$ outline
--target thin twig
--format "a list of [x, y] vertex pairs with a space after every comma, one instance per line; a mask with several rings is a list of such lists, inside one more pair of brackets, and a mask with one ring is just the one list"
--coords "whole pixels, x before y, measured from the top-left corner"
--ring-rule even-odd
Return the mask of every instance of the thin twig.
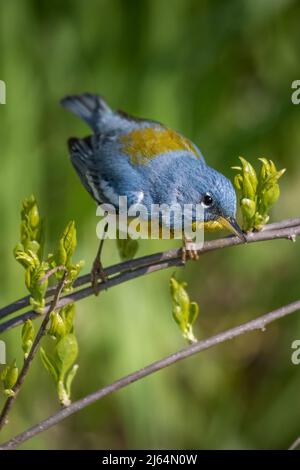
[[58, 302], [63, 289], [67, 273], [67, 269], [63, 266], [59, 269], [64, 271], [62, 277], [57, 286], [55, 294], [50, 306], [45, 316], [37, 333], [28, 355], [24, 361], [23, 366], [16, 382], [12, 389], [14, 393], [12, 396], [8, 397], [6, 401], [0, 414], [0, 431], [7, 422], [7, 417], [23, 384], [32, 362], [38, 350], [41, 340], [45, 333], [50, 318], [50, 314], [57, 308]]
[[[104, 284], [100, 283], [99, 287], [100, 291], [105, 290], [140, 276], [171, 267], [177, 266], [181, 264], [181, 260], [174, 259], [167, 262], [161, 263], [158, 265], [140, 268], [134, 271], [125, 273], [107, 280]], [[60, 299], [56, 308], [60, 308], [62, 307], [78, 301], [94, 294], [94, 289], [91, 287], [86, 287]], [[42, 315], [32, 311], [27, 312], [0, 324], [0, 333], [8, 330], [11, 328], [23, 323], [28, 319], [36, 318]], [[46, 307], [43, 313], [48, 314], [49, 307]]]
[[[66, 271], [66, 270], [65, 266], [61, 265], [60, 265], [53, 268], [46, 272], [44, 276], [39, 280], [39, 284], [42, 284], [51, 277], [59, 271]], [[54, 290], [54, 294], [57, 288], [55, 285]]]
[[[166, 255], [174, 253], [174, 249], [164, 253], [157, 253], [150, 256], [146, 256], [116, 264], [105, 269], [105, 274], [109, 276], [113, 275], [137, 268], [138, 266], [141, 267], [142, 263], [148, 265], [148, 261], [152, 262], [156, 259], [160, 260], [162, 255]], [[0, 309], [0, 319], [18, 311], [30, 305], [30, 296], [26, 296]], [[300, 218], [292, 218], [270, 224], [263, 227], [262, 232], [271, 231], [300, 226]], [[90, 274], [84, 274], [74, 281], [74, 287], [79, 287], [90, 283]], [[50, 287], [47, 291], [46, 298], [50, 297], [54, 293], [55, 287]], [[224, 240], [235, 238], [235, 237], [230, 236], [218, 240]], [[206, 243], [202, 251], [205, 252]], [[251, 236], [249, 233], [247, 237]]]
[[[105, 282], [99, 282], [99, 291], [105, 290], [127, 281], [153, 272], [171, 267], [182, 265], [181, 254], [181, 249], [176, 249], [161, 253], [157, 253], [128, 261], [110, 267], [104, 270], [106, 275], [111, 277]], [[261, 231], [247, 234], [247, 243], [279, 239], [286, 239], [294, 241], [296, 237], [300, 235], [300, 218], [295, 219], [288, 219], [278, 223], [268, 225]], [[90, 275], [84, 275], [74, 283], [75, 288], [88, 283], [89, 287], [84, 287], [60, 299], [58, 307], [60, 307], [85, 298], [94, 294], [94, 290], [90, 286]], [[233, 246], [239, 245], [244, 243], [238, 237], [230, 236], [205, 242], [202, 249], [199, 251], [200, 255], [212, 251]], [[40, 315], [31, 310], [13, 318], [0, 324], [0, 333], [18, 325], [30, 318], [34, 318]], [[11, 305], [3, 308], [0, 312], [0, 317], [5, 317], [19, 310], [20, 300], [16, 304], [16, 310], [13, 310]], [[48, 313], [49, 305], [44, 310], [44, 314]], [[46, 294], [50, 295], [54, 292], [51, 290]]]
[[41, 433], [62, 421], [69, 416], [79, 411], [110, 394], [119, 390], [141, 379], [184, 359], [251, 331], [258, 330], [265, 331], [266, 325], [295, 312], [300, 309], [300, 300], [299, 300], [273, 311], [248, 322], [220, 333], [204, 340], [199, 341], [188, 347], [163, 358], [110, 384], [73, 403], [68, 407], [62, 409], [33, 427], [9, 440], [1, 445], [0, 450], [7, 450], [15, 448], [24, 442]]
[[[163, 253], [158, 253], [148, 256], [141, 257], [136, 259], [123, 262], [109, 267], [104, 270], [107, 277], [120, 273], [122, 273], [142, 266], [149, 265], [149, 263], [153, 264], [157, 261], [168, 258], [173, 257], [174, 253], [178, 254], [181, 250], [170, 250]], [[24, 308], [28, 307], [30, 304], [30, 296], [26, 296], [0, 309], [0, 319], [1, 319]], [[263, 227], [262, 232], [266, 232], [300, 226], [300, 218], [291, 218], [282, 221], [269, 224]], [[228, 239], [232, 240], [237, 237], [230, 236], [206, 243], [201, 251], [203, 254], [207, 248], [216, 249], [223, 246], [219, 246], [219, 242]], [[76, 279], [74, 283], [75, 288], [82, 286], [86, 284], [90, 284], [91, 279], [90, 274], [85, 274]], [[55, 287], [50, 287], [47, 291], [46, 298], [52, 296], [55, 290]], [[252, 234], [248, 234], [248, 238], [252, 236]], [[213, 244], [218, 242], [215, 248]], [[282, 238], [289, 238], [287, 235]], [[255, 239], [251, 241], [257, 241]], [[207, 251], [212, 251], [208, 249], [207, 249]]]

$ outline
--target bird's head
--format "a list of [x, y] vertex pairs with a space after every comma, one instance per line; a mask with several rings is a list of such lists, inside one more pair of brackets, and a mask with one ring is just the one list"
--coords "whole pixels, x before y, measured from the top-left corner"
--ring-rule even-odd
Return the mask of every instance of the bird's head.
[[209, 166], [206, 166], [205, 171], [201, 170], [201, 175], [198, 179], [197, 191], [198, 193], [197, 197], [200, 199], [200, 203], [203, 207], [204, 211], [204, 222], [218, 222], [224, 228], [236, 234], [241, 239], [245, 242], [246, 238], [245, 235], [236, 220], [236, 194], [233, 186], [229, 179]]

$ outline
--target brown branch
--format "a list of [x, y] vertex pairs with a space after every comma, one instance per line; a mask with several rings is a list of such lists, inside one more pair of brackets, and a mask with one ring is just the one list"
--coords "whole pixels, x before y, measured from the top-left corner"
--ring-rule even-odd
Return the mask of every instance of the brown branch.
[[36, 335], [28, 355], [24, 361], [23, 366], [16, 382], [12, 389], [14, 393], [12, 396], [8, 397], [6, 401], [0, 414], [0, 431], [7, 422], [7, 418], [10, 411], [24, 382], [26, 376], [34, 358], [38, 350], [41, 340], [45, 333], [50, 317], [51, 312], [57, 309], [58, 302], [63, 289], [67, 272], [66, 268], [62, 266], [59, 269], [64, 271], [62, 278], [57, 285], [55, 293], [53, 299], [47, 312]]
[[[153, 272], [171, 267], [182, 265], [181, 254], [181, 249], [176, 249], [161, 253], [157, 253], [128, 261], [109, 267], [105, 271], [108, 281], [99, 283], [99, 291], [105, 290], [127, 281]], [[296, 237], [300, 235], [300, 218], [294, 218], [265, 226], [263, 230], [259, 232], [255, 232], [247, 234], [247, 243], [279, 239], [286, 239], [294, 241]], [[90, 275], [88, 274], [80, 277], [74, 284], [75, 288], [86, 285], [89, 287], [83, 287], [69, 295], [61, 298], [58, 307], [60, 307], [80, 300], [94, 294], [94, 290], [90, 286]], [[220, 249], [243, 244], [239, 238], [234, 236], [231, 236], [205, 242], [203, 248], [198, 252], [201, 254]], [[0, 324], [0, 333], [18, 325], [30, 318], [34, 318], [40, 315], [31, 310], [22, 314]], [[0, 319], [8, 316], [29, 304], [29, 298], [25, 297], [16, 302], [7, 306], [0, 310]], [[53, 294], [53, 287], [47, 291], [47, 297]], [[50, 308], [48, 304], [42, 313], [46, 314]]]
[[69, 406], [60, 410], [56, 413], [24, 432], [4, 443], [0, 446], [0, 450], [7, 450], [15, 448], [22, 443], [39, 434], [59, 423], [69, 416], [79, 411], [110, 394], [119, 390], [141, 379], [180, 361], [224, 342], [231, 340], [248, 332], [256, 330], [264, 331], [267, 325], [277, 320], [295, 312], [300, 309], [300, 300], [299, 300], [273, 311], [248, 322], [220, 333], [204, 340], [199, 341], [188, 347], [163, 358], [110, 384], [73, 403]]

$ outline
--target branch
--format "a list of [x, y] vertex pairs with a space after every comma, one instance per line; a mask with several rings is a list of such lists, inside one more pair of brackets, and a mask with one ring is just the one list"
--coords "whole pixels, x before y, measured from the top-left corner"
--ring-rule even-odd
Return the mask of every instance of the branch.
[[[131, 260], [108, 267], [105, 271], [106, 276], [110, 278], [105, 282], [100, 282], [99, 287], [99, 291], [105, 290], [132, 279], [160, 270], [182, 265], [181, 254], [181, 249], [176, 249]], [[247, 243], [279, 239], [287, 239], [293, 241], [300, 235], [300, 218], [294, 218], [265, 226], [263, 230], [259, 232], [247, 233]], [[62, 297], [58, 304], [59, 308], [63, 306], [80, 300], [89, 296], [94, 295], [94, 291], [90, 286], [90, 274], [79, 277], [74, 284], [75, 289], [81, 286], [87, 285], [69, 295]], [[235, 236], [231, 236], [205, 242], [203, 248], [198, 252], [201, 254], [220, 249], [238, 245], [245, 243]], [[41, 315], [31, 310], [0, 324], [0, 333], [5, 331], [22, 323], [28, 319], [38, 317]], [[24, 297], [0, 310], [0, 319], [5, 317], [29, 305], [29, 297]], [[53, 295], [54, 289], [50, 288], [47, 292], [47, 298]], [[49, 303], [42, 313], [46, 314], [49, 310]]]
[[6, 442], [1, 445], [0, 450], [6, 450], [15, 448], [22, 443], [39, 434], [59, 423], [69, 416], [79, 411], [110, 394], [119, 390], [141, 379], [180, 361], [224, 342], [231, 340], [248, 332], [256, 330], [265, 331], [266, 325], [295, 312], [300, 309], [300, 300], [299, 300], [250, 321], [206, 339], [199, 341], [188, 347], [163, 358], [116, 381], [107, 386], [96, 391], [79, 400], [74, 402], [69, 406], [60, 410], [31, 428]]
[[64, 272], [62, 278], [58, 284], [55, 291], [54, 297], [37, 333], [31, 348], [27, 357], [24, 361], [22, 369], [15, 384], [12, 389], [14, 393], [12, 396], [8, 397], [6, 401], [0, 414], [0, 431], [7, 422], [7, 417], [9, 412], [12, 407], [23, 384], [32, 362], [38, 350], [41, 340], [45, 333], [50, 317], [51, 312], [56, 310], [64, 285], [67, 272], [66, 268], [61, 267], [58, 269], [64, 269]]

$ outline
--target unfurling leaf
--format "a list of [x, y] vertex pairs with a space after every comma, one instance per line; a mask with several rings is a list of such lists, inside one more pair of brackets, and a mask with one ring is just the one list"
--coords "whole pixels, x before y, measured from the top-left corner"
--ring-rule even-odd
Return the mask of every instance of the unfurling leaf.
[[72, 291], [72, 286], [74, 282], [78, 276], [81, 270], [84, 265], [84, 261], [79, 261], [78, 263], [69, 265], [68, 268], [68, 273], [65, 281], [64, 288], [64, 292], [68, 292]]
[[16, 361], [14, 360], [11, 364], [4, 367], [0, 372], [0, 390], [7, 396], [13, 396], [14, 394], [13, 388], [17, 381], [18, 377], [18, 369], [16, 365]]
[[197, 303], [196, 302], [192, 302], [190, 303], [189, 312], [189, 322], [192, 326], [193, 325], [197, 318], [199, 314], [199, 307]]
[[58, 376], [57, 389], [60, 402], [64, 406], [68, 406], [71, 402], [70, 396], [71, 394], [71, 386], [73, 378], [74, 378], [78, 368], [78, 365], [73, 365], [76, 359], [78, 354], [78, 347], [76, 338], [74, 334], [68, 334], [60, 340], [57, 344], [54, 357], [57, 370], [58, 370]]
[[50, 325], [48, 330], [48, 334], [54, 338], [58, 340], [62, 339], [62, 338], [70, 333], [72, 333], [74, 328], [73, 324], [75, 309], [75, 304], [70, 304], [60, 309], [60, 311], [55, 311], [50, 314]]
[[43, 223], [40, 217], [38, 208], [36, 200], [33, 195], [23, 201], [21, 213], [21, 225], [20, 236], [24, 251], [31, 250], [35, 252], [41, 260], [42, 256], [44, 242], [44, 238]]
[[67, 396], [70, 397], [71, 395], [71, 386], [74, 378], [76, 374], [79, 367], [78, 364], [75, 364], [70, 370], [67, 375], [65, 388], [67, 393]]
[[193, 330], [193, 325], [197, 318], [199, 313], [199, 309], [198, 304], [194, 302], [190, 302], [189, 296], [185, 288], [188, 285], [184, 282], [177, 281], [173, 276], [170, 280], [170, 290], [173, 304], [172, 309], [173, 318], [178, 325], [181, 331], [183, 336], [188, 342], [192, 343], [197, 341], [194, 335]]
[[28, 354], [32, 346], [35, 331], [34, 330], [33, 322], [29, 319], [23, 324], [21, 336], [22, 342], [22, 347], [24, 354], [25, 360], [28, 356]]
[[231, 167], [240, 172], [234, 178], [234, 186], [241, 192], [240, 205], [243, 218], [243, 227], [245, 231], [256, 230], [260, 230], [269, 220], [269, 212], [271, 208], [278, 200], [280, 193], [278, 181], [280, 177], [284, 174], [285, 169], [278, 171], [273, 161], [260, 157], [261, 167], [258, 177], [252, 165], [242, 157], [239, 157], [242, 164], [242, 167]]
[[256, 206], [255, 202], [250, 199], [246, 198], [243, 198], [240, 202], [240, 204], [244, 214], [245, 214], [248, 219], [252, 219], [253, 218], [255, 214]]
[[[67, 269], [67, 274], [64, 285], [64, 292], [71, 292], [73, 283], [78, 276], [85, 262], [82, 261], [75, 263], [72, 262], [72, 257], [76, 248], [77, 243], [75, 221], [70, 221], [64, 230], [58, 244], [58, 247], [53, 255], [49, 255], [48, 260], [49, 263], [52, 268], [63, 266]], [[55, 274], [56, 278], [59, 280], [63, 277], [63, 270], [58, 270]]]
[[56, 368], [56, 367], [55, 363], [52, 357], [45, 352], [44, 348], [41, 347], [40, 350], [40, 356], [43, 364], [46, 369], [50, 374], [56, 383], [58, 382], [59, 378], [59, 374]]
[[60, 339], [66, 334], [66, 330], [64, 322], [59, 312], [56, 311], [52, 311], [50, 315], [50, 325], [48, 330], [48, 334], [56, 339]]
[[64, 322], [66, 334], [73, 333], [74, 328], [73, 324], [74, 320], [75, 308], [75, 304], [69, 304], [64, 307], [60, 310], [60, 314]]
[[59, 377], [62, 381], [64, 379], [66, 374], [71, 367], [74, 363], [77, 357], [78, 353], [78, 346], [76, 338], [74, 334], [68, 334], [60, 340], [57, 344], [55, 354], [55, 362], [57, 369], [59, 373]]
[[[71, 385], [79, 366], [74, 364], [78, 355], [78, 347], [77, 340], [74, 334], [68, 333], [60, 338], [56, 335], [55, 345], [52, 354], [48, 353], [41, 347], [41, 358], [45, 367], [50, 373], [56, 385], [57, 392], [60, 403], [64, 406], [68, 406], [71, 402]], [[64, 329], [69, 328], [73, 328], [73, 319], [70, 318], [73, 314], [71, 309], [64, 312], [63, 316], [59, 316], [64, 325]], [[61, 328], [61, 323], [59, 323], [59, 328]]]
[[[30, 304], [36, 312], [42, 313], [46, 303], [45, 299], [48, 286], [48, 280], [53, 274], [58, 282], [65, 275], [63, 288], [64, 292], [70, 291], [74, 282], [83, 266], [83, 262], [73, 263], [72, 258], [77, 244], [75, 223], [71, 221], [64, 230], [59, 240], [57, 248], [53, 254], [49, 254], [43, 260], [43, 247], [44, 243], [43, 228], [35, 198], [31, 196], [22, 202], [20, 240], [14, 250], [15, 258], [25, 270], [25, 284], [30, 294]], [[50, 321], [47, 332], [48, 336], [46, 349], [40, 347], [40, 357], [44, 366], [54, 380], [61, 403], [65, 405], [70, 403], [71, 385], [76, 373], [78, 366], [74, 364], [78, 354], [78, 347], [73, 325], [74, 315], [74, 305], [69, 305], [51, 312]], [[14, 393], [12, 388], [18, 376], [18, 370], [15, 365], [7, 366], [0, 372], [0, 383], [1, 389], [7, 395]], [[22, 348], [26, 359], [31, 349], [34, 339], [34, 329], [32, 321], [28, 320], [24, 323], [22, 330]]]
[[38, 207], [34, 195], [23, 201], [21, 213], [21, 225], [20, 234], [21, 242], [17, 244], [14, 250], [15, 259], [25, 268], [25, 284], [31, 295], [30, 304], [36, 312], [41, 312], [45, 305], [44, 296], [48, 285], [48, 281], [40, 282], [49, 267], [47, 263], [42, 260], [44, 242], [43, 225], [39, 215]]
[[57, 266], [61, 266], [60, 265], [68, 267], [71, 262], [72, 256], [76, 248], [77, 243], [76, 234], [75, 221], [70, 221], [64, 230], [62, 235], [59, 241], [59, 245], [57, 250], [55, 254], [55, 259]]

